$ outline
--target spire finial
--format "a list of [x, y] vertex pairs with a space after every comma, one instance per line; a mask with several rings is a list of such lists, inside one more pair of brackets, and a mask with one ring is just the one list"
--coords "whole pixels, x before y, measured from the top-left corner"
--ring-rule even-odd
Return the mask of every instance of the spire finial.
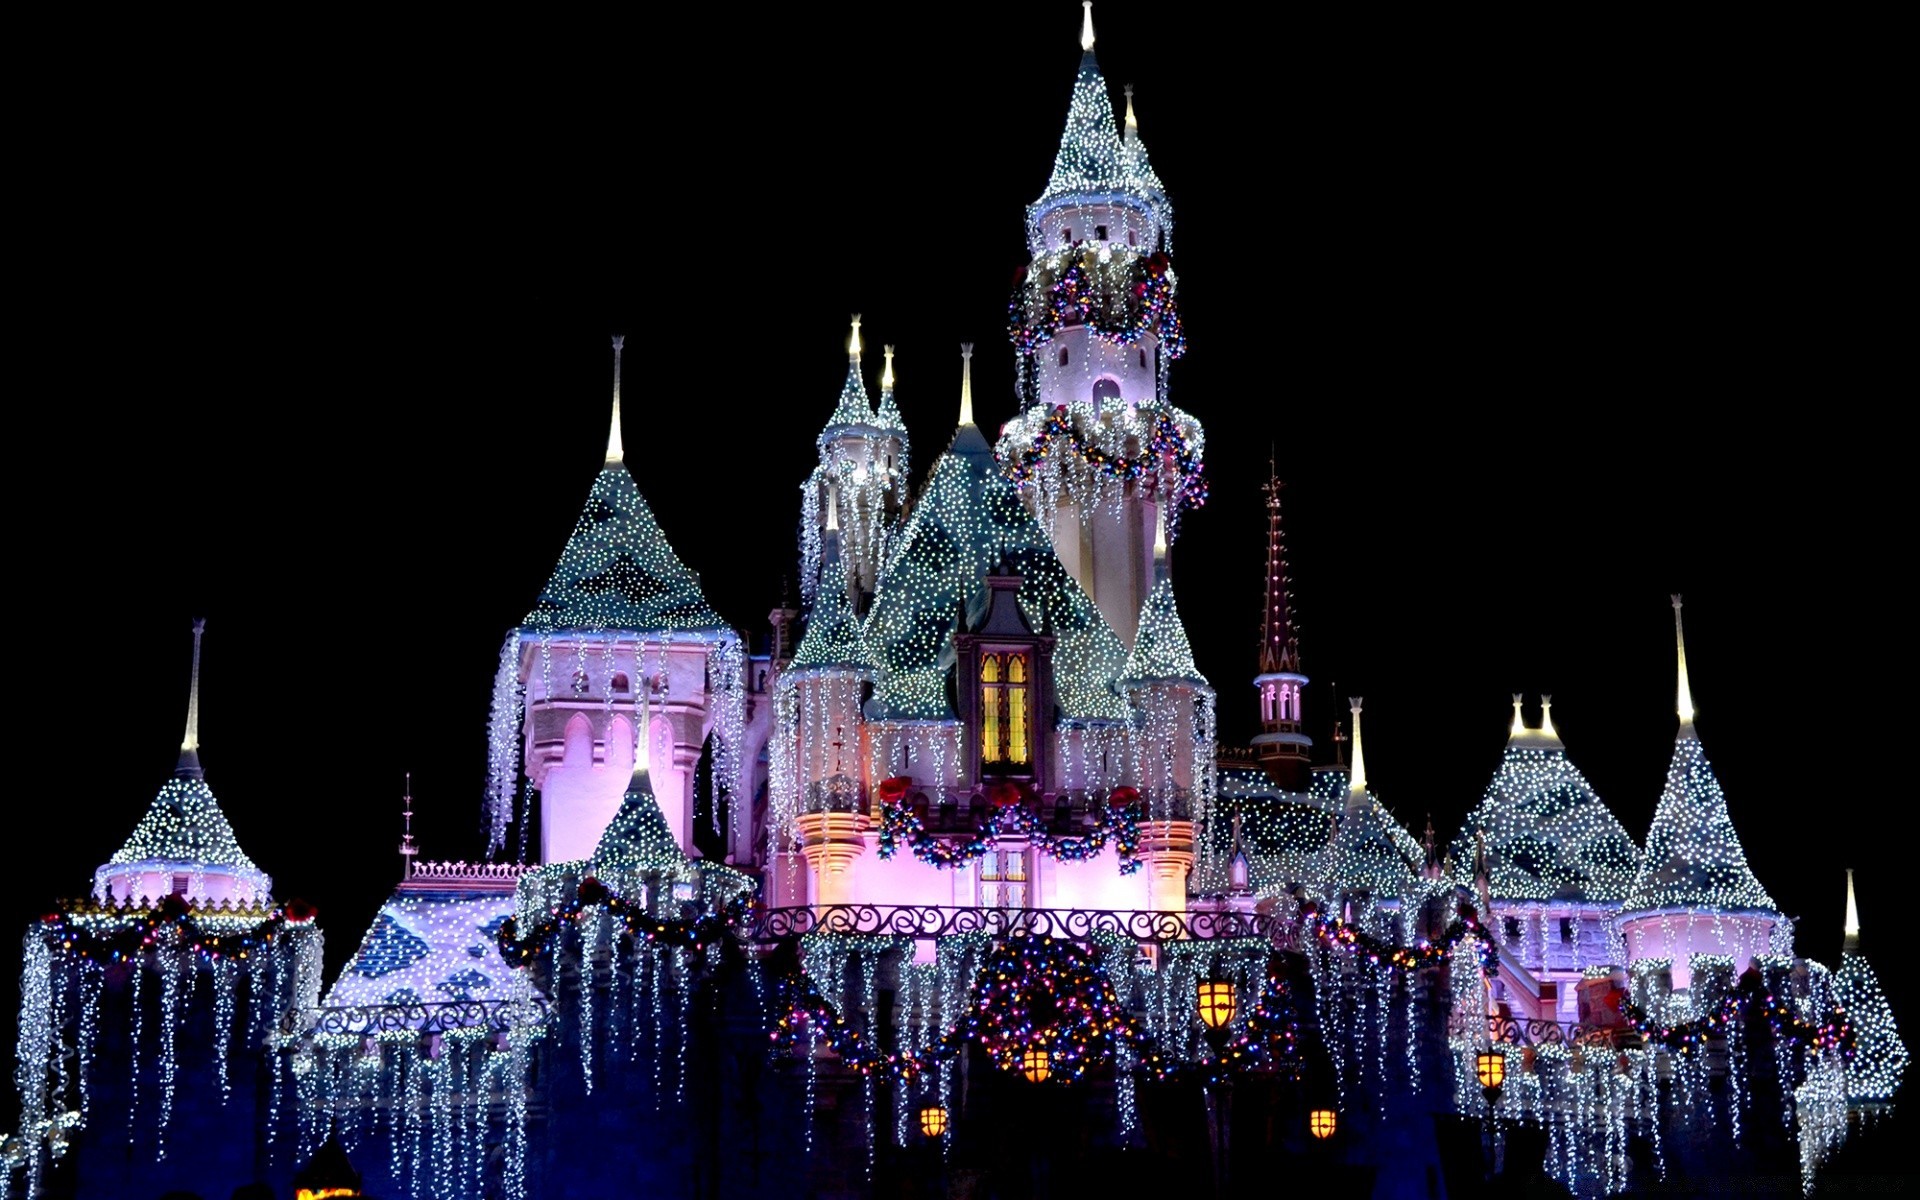
[[838, 533], [839, 526], [837, 512], [837, 489], [829, 486], [827, 493], [826, 533]]
[[1513, 716], [1510, 728], [1510, 738], [1517, 737], [1526, 731], [1523, 716], [1523, 694], [1516, 693], [1512, 695]]
[[1855, 893], [1853, 868], [1846, 871], [1847, 879], [1847, 890], [1843, 939], [1843, 953], [1858, 953], [1860, 940], [1860, 924]]
[[861, 313], [853, 313], [851, 317], [851, 335], [849, 345], [849, 356], [851, 361], [858, 362], [862, 353], [862, 345], [860, 335], [860, 329], [862, 318]]
[[1363, 704], [1363, 698], [1355, 697], [1350, 699], [1350, 710], [1352, 718], [1352, 763], [1350, 772], [1349, 795], [1359, 794], [1364, 795], [1367, 789], [1367, 782], [1362, 741], [1361, 719]]
[[1153, 551], [1154, 576], [1157, 583], [1168, 578], [1168, 555], [1169, 551], [1165, 505], [1156, 505]]
[[892, 390], [894, 386], [893, 361], [895, 350], [894, 345], [888, 344], [883, 347], [883, 354], [884, 364], [881, 385], [883, 392]]
[[639, 679], [638, 695], [639, 704], [634, 765], [628, 791], [650, 791], [650, 754], [651, 750], [650, 711], [651, 680], [643, 675]]
[[1336, 721], [1335, 728], [1332, 738], [1335, 756], [1335, 767], [1345, 767], [1344, 747], [1348, 739], [1343, 731], [1342, 722]]
[[615, 335], [612, 339], [614, 361], [612, 416], [605, 460], [607, 464], [621, 464], [624, 460], [621, 427], [621, 364], [624, 342], [624, 335]]
[[973, 343], [962, 343], [961, 348], [963, 363], [963, 376], [961, 390], [959, 425], [965, 426], [974, 424], [970, 363], [973, 350]]
[[405, 774], [406, 783], [403, 795], [403, 839], [398, 851], [403, 859], [403, 879], [410, 878], [418, 851], [411, 832], [411, 821], [413, 814], [411, 792], [411, 775], [410, 771]]
[[1133, 105], [1134, 86], [1128, 82], [1123, 89], [1125, 101], [1124, 136], [1130, 143], [1138, 137], [1138, 124]]
[[1682, 597], [1675, 593], [1671, 598], [1675, 623], [1677, 658], [1677, 677], [1676, 708], [1680, 720], [1682, 736], [1692, 736], [1695, 711], [1691, 696], [1687, 669], [1681, 611], [1682, 607]]
[[1541, 731], [1545, 737], [1558, 738], [1551, 719], [1551, 711], [1552, 697], [1550, 693], [1542, 693], [1541, 699], [1543, 714], [1543, 723]]
[[194, 619], [192, 627], [194, 640], [190, 684], [190, 695], [185, 730], [181, 746], [183, 766], [187, 764], [188, 756], [194, 756], [195, 761], [193, 765], [197, 766], [199, 711], [199, 689], [201, 646], [205, 623], [204, 619]]
[[1095, 43], [1095, 36], [1091, 12], [1092, 4], [1091, 0], [1082, 0], [1083, 14], [1083, 24], [1080, 41], [1084, 52], [1091, 52]]

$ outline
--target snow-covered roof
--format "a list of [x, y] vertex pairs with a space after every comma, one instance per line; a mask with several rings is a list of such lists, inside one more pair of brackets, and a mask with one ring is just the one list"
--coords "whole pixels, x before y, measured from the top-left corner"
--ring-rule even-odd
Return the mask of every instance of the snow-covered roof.
[[866, 623], [867, 644], [880, 672], [875, 698], [884, 716], [897, 719], [945, 719], [953, 716], [947, 696], [947, 674], [955, 660], [951, 634], [963, 616], [971, 624], [985, 611], [988, 573], [1015, 573], [1021, 578], [1017, 599], [1030, 622], [1056, 637], [1053, 663], [1056, 701], [1069, 718], [1122, 720], [1129, 712], [1112, 684], [1125, 666], [1126, 650], [1082, 588], [1065, 570], [1046, 535], [997, 466], [992, 451], [976, 426], [967, 422], [935, 465], [891, 552]]
[[107, 867], [152, 864], [176, 869], [230, 874], [254, 879], [262, 895], [268, 891], [271, 882], [239, 846], [233, 830], [209, 786], [196, 770], [182, 770], [163, 785], [125, 843], [108, 861]]
[[1616, 904], [1625, 897], [1638, 862], [1638, 851], [1629, 835], [1571, 761], [1550, 727], [1543, 730], [1516, 730], [1480, 803], [1469, 814], [1451, 849], [1460, 883], [1470, 884], [1474, 869], [1476, 831], [1484, 831], [1491, 897], [1497, 900], [1564, 900]]
[[1774, 902], [1751, 870], [1729, 814], [1726, 799], [1690, 721], [1678, 737], [1663, 792], [1650, 829], [1641, 862], [1623, 906], [1627, 914], [1677, 908], [1777, 912]]
[[587, 500], [553, 572], [521, 626], [532, 633], [570, 630], [669, 631], [726, 631], [726, 625], [704, 597], [698, 576], [679, 560], [623, 462], [612, 461], [597, 475]]
[[525, 980], [513, 981], [514, 971], [500, 958], [496, 938], [501, 924], [514, 913], [514, 894], [501, 890], [475, 891], [450, 887], [446, 891], [398, 889], [381, 908], [357, 950], [322, 1002], [330, 1008], [524, 998]]
[[1178, 611], [1170, 580], [1163, 578], [1155, 584], [1142, 606], [1135, 643], [1122, 672], [1123, 684], [1141, 685], [1161, 681], [1175, 681], [1207, 686], [1207, 681], [1197, 667], [1188, 637]]

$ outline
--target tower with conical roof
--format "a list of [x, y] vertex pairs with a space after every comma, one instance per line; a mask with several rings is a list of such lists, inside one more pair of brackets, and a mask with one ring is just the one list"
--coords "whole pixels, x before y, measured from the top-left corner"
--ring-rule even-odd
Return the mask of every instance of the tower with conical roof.
[[1847, 1097], [1854, 1104], [1878, 1105], [1893, 1099], [1911, 1056], [1899, 1034], [1890, 1005], [1875, 972], [1862, 952], [1860, 920], [1855, 893], [1853, 871], [1847, 870], [1847, 888], [1841, 964], [1833, 979], [1834, 998], [1847, 1015], [1855, 1034], [1854, 1051], [1847, 1064]]
[[1264, 487], [1268, 515], [1261, 642], [1255, 686], [1259, 695], [1261, 732], [1253, 738], [1254, 757], [1271, 781], [1286, 791], [1305, 792], [1310, 784], [1311, 738], [1304, 733], [1302, 704], [1308, 679], [1302, 671], [1298, 635], [1294, 625], [1281, 514], [1281, 483], [1270, 462], [1269, 480]]
[[266, 903], [270, 898], [271, 880], [239, 847], [234, 832], [206, 780], [199, 759], [200, 650], [205, 621], [193, 622], [192, 672], [185, 731], [175, 772], [156, 795], [142, 819], [122, 847], [94, 872], [93, 893], [102, 900], [158, 902], [172, 895], [194, 905]]
[[1676, 705], [1680, 726], [1665, 785], [1619, 922], [1630, 963], [1651, 959], [1670, 959], [1674, 990], [1690, 988], [1692, 955], [1731, 955], [1736, 976], [1745, 971], [1755, 956], [1770, 951], [1772, 932], [1781, 919], [1774, 902], [1752, 872], [1732, 822], [1725, 796], [1707, 759], [1697, 731], [1687, 669], [1680, 596], [1672, 596], [1677, 650]]
[[830, 505], [838, 522], [840, 568], [855, 611], [863, 611], [874, 592], [888, 542], [906, 501], [908, 441], [894, 398], [893, 350], [886, 348], [879, 410], [870, 402], [863, 376], [861, 318], [857, 313], [851, 319], [848, 372], [834, 410], [816, 440], [819, 461], [803, 485], [803, 598], [811, 604], [821, 577], [822, 538]]
[[557, 563], [527, 616], [506, 640], [496, 681], [491, 736], [491, 834], [498, 848], [518, 797], [520, 771], [539, 793], [540, 860], [550, 862], [587, 858], [619, 807], [634, 760], [636, 696], [648, 691], [655, 701], [655, 777], [660, 804], [682, 847], [692, 847], [695, 770], [709, 734], [713, 736], [715, 789], [726, 791], [738, 785], [744, 660], [738, 637], [708, 603], [698, 578], [673, 551], [629, 469], [628, 440], [623, 438], [620, 381], [622, 339], [615, 337], [612, 415], [605, 460]]
[[1116, 128], [1112, 97], [1095, 55], [1091, 3], [1083, 5], [1082, 54], [1063, 135], [1048, 184], [1027, 213], [1029, 260], [1009, 305], [1009, 332], [1017, 352], [1022, 410], [1003, 430], [997, 452], [1073, 576], [1092, 597], [1111, 626], [1130, 646], [1142, 606], [1153, 586], [1152, 544], [1159, 511], [1176, 537], [1182, 512], [1205, 501], [1200, 469], [1205, 439], [1197, 420], [1166, 403], [1166, 366], [1185, 349], [1168, 251], [1172, 212], [1140, 137], [1129, 92], [1125, 133]]

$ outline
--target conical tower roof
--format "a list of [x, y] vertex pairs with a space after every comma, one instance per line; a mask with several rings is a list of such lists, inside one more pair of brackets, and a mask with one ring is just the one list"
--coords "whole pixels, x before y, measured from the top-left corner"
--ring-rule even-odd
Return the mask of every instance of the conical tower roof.
[[860, 335], [861, 316], [855, 313], [851, 320], [848, 372], [836, 406], [817, 440], [822, 445], [848, 431], [864, 432], [878, 429], [878, 424], [862, 377], [862, 345]]
[[1189, 639], [1178, 611], [1170, 579], [1163, 578], [1156, 583], [1143, 604], [1134, 645], [1123, 670], [1122, 684], [1135, 686], [1168, 681], [1209, 686], [1194, 659]]
[[1673, 597], [1679, 665], [1677, 703], [1681, 724], [1666, 782], [1648, 837], [1643, 858], [1623, 908], [1630, 914], [1676, 908], [1776, 913], [1777, 908], [1750, 868], [1730, 816], [1724, 794], [1712, 770], [1694, 726], [1694, 711], [1687, 677], [1680, 597]]
[[606, 458], [552, 574], [522, 624], [524, 630], [537, 633], [566, 630], [650, 632], [665, 631], [723, 631], [728, 628], [706, 600], [697, 577], [676, 555], [625, 465], [621, 423], [620, 361], [623, 339], [614, 338], [615, 361], [611, 427]]
[[955, 661], [952, 634], [959, 619], [978, 620], [989, 598], [985, 575], [1010, 572], [1022, 577], [1016, 598], [1031, 624], [1057, 637], [1053, 658], [1056, 700], [1068, 717], [1124, 720], [1129, 712], [1112, 685], [1127, 661], [1123, 645], [1078, 583], [1064, 570], [1047, 536], [1004, 476], [970, 412], [970, 383], [964, 383], [962, 424], [933, 468], [889, 558], [866, 624], [867, 642], [880, 672], [875, 699], [882, 713], [897, 719], [944, 719], [952, 717], [946, 674]]
[[620, 807], [599, 840], [591, 860], [597, 870], [657, 868], [674, 869], [688, 866], [689, 860], [676, 841], [652, 790], [646, 762], [648, 755], [644, 743], [637, 755], [637, 765]]
[[125, 843], [96, 874], [96, 879], [115, 873], [110, 868], [148, 864], [178, 872], [226, 874], [246, 880], [264, 897], [270, 889], [270, 878], [244, 853], [212, 790], [205, 781], [198, 757], [199, 669], [204, 621], [194, 621], [194, 645], [188, 716], [179, 759], [174, 776], [164, 783]]
[[888, 344], [884, 349], [884, 362], [880, 398], [874, 417], [874, 423], [883, 430], [900, 434], [904, 438], [906, 429], [895, 399], [894, 390], [895, 379], [893, 369], [894, 347]]
[[1468, 816], [1451, 849], [1451, 858], [1470, 874], [1458, 882], [1469, 883], [1476, 831], [1483, 831], [1490, 873], [1490, 893], [1495, 900], [1566, 900], [1597, 903], [1620, 903], [1632, 884], [1639, 854], [1628, 834], [1569, 758], [1548, 724], [1542, 729], [1528, 729], [1519, 720], [1516, 696], [1516, 723], [1507, 748], [1479, 804]]
[[1860, 951], [1860, 924], [1854, 890], [1852, 870], [1847, 871], [1847, 903], [1841, 966], [1833, 977], [1834, 999], [1847, 1015], [1855, 1034], [1854, 1052], [1847, 1064], [1847, 1093], [1850, 1101], [1874, 1103], [1893, 1099], [1910, 1058], [1875, 970]]
[[844, 669], [865, 672], [871, 672], [872, 659], [867, 647], [863, 624], [849, 599], [838, 549], [838, 530], [832, 527], [835, 520], [833, 497], [829, 496], [829, 527], [821, 567], [821, 581], [803, 638], [790, 664], [793, 669]]
[[1133, 116], [1129, 91], [1127, 135], [1123, 138], [1116, 124], [1112, 99], [1095, 55], [1091, 3], [1083, 1], [1082, 54], [1059, 147], [1046, 188], [1029, 210], [1030, 221], [1062, 204], [1123, 202], [1155, 215], [1165, 225], [1171, 215], [1163, 185], [1152, 167]]

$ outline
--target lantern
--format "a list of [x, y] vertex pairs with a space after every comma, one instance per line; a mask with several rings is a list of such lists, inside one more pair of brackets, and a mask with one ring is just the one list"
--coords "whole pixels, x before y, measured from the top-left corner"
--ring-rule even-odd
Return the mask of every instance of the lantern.
[[1309, 1114], [1309, 1128], [1312, 1135], [1316, 1140], [1325, 1140], [1332, 1137], [1337, 1128], [1337, 1113], [1331, 1108], [1313, 1109]]
[[1218, 980], [1200, 980], [1197, 984], [1197, 997], [1199, 1016], [1208, 1030], [1219, 1030], [1230, 1024], [1235, 1014], [1236, 989], [1234, 982]]
[[948, 1116], [944, 1107], [939, 1105], [928, 1105], [919, 1111], [919, 1123], [922, 1133], [929, 1138], [940, 1138], [946, 1131], [948, 1124]]
[[1476, 1076], [1482, 1088], [1491, 1091], [1499, 1089], [1503, 1085], [1506, 1067], [1504, 1054], [1487, 1049], [1476, 1056]]
[[1021, 1073], [1029, 1082], [1037, 1084], [1045, 1082], [1051, 1076], [1051, 1055], [1044, 1047], [1028, 1047], [1023, 1053], [1020, 1060]]

